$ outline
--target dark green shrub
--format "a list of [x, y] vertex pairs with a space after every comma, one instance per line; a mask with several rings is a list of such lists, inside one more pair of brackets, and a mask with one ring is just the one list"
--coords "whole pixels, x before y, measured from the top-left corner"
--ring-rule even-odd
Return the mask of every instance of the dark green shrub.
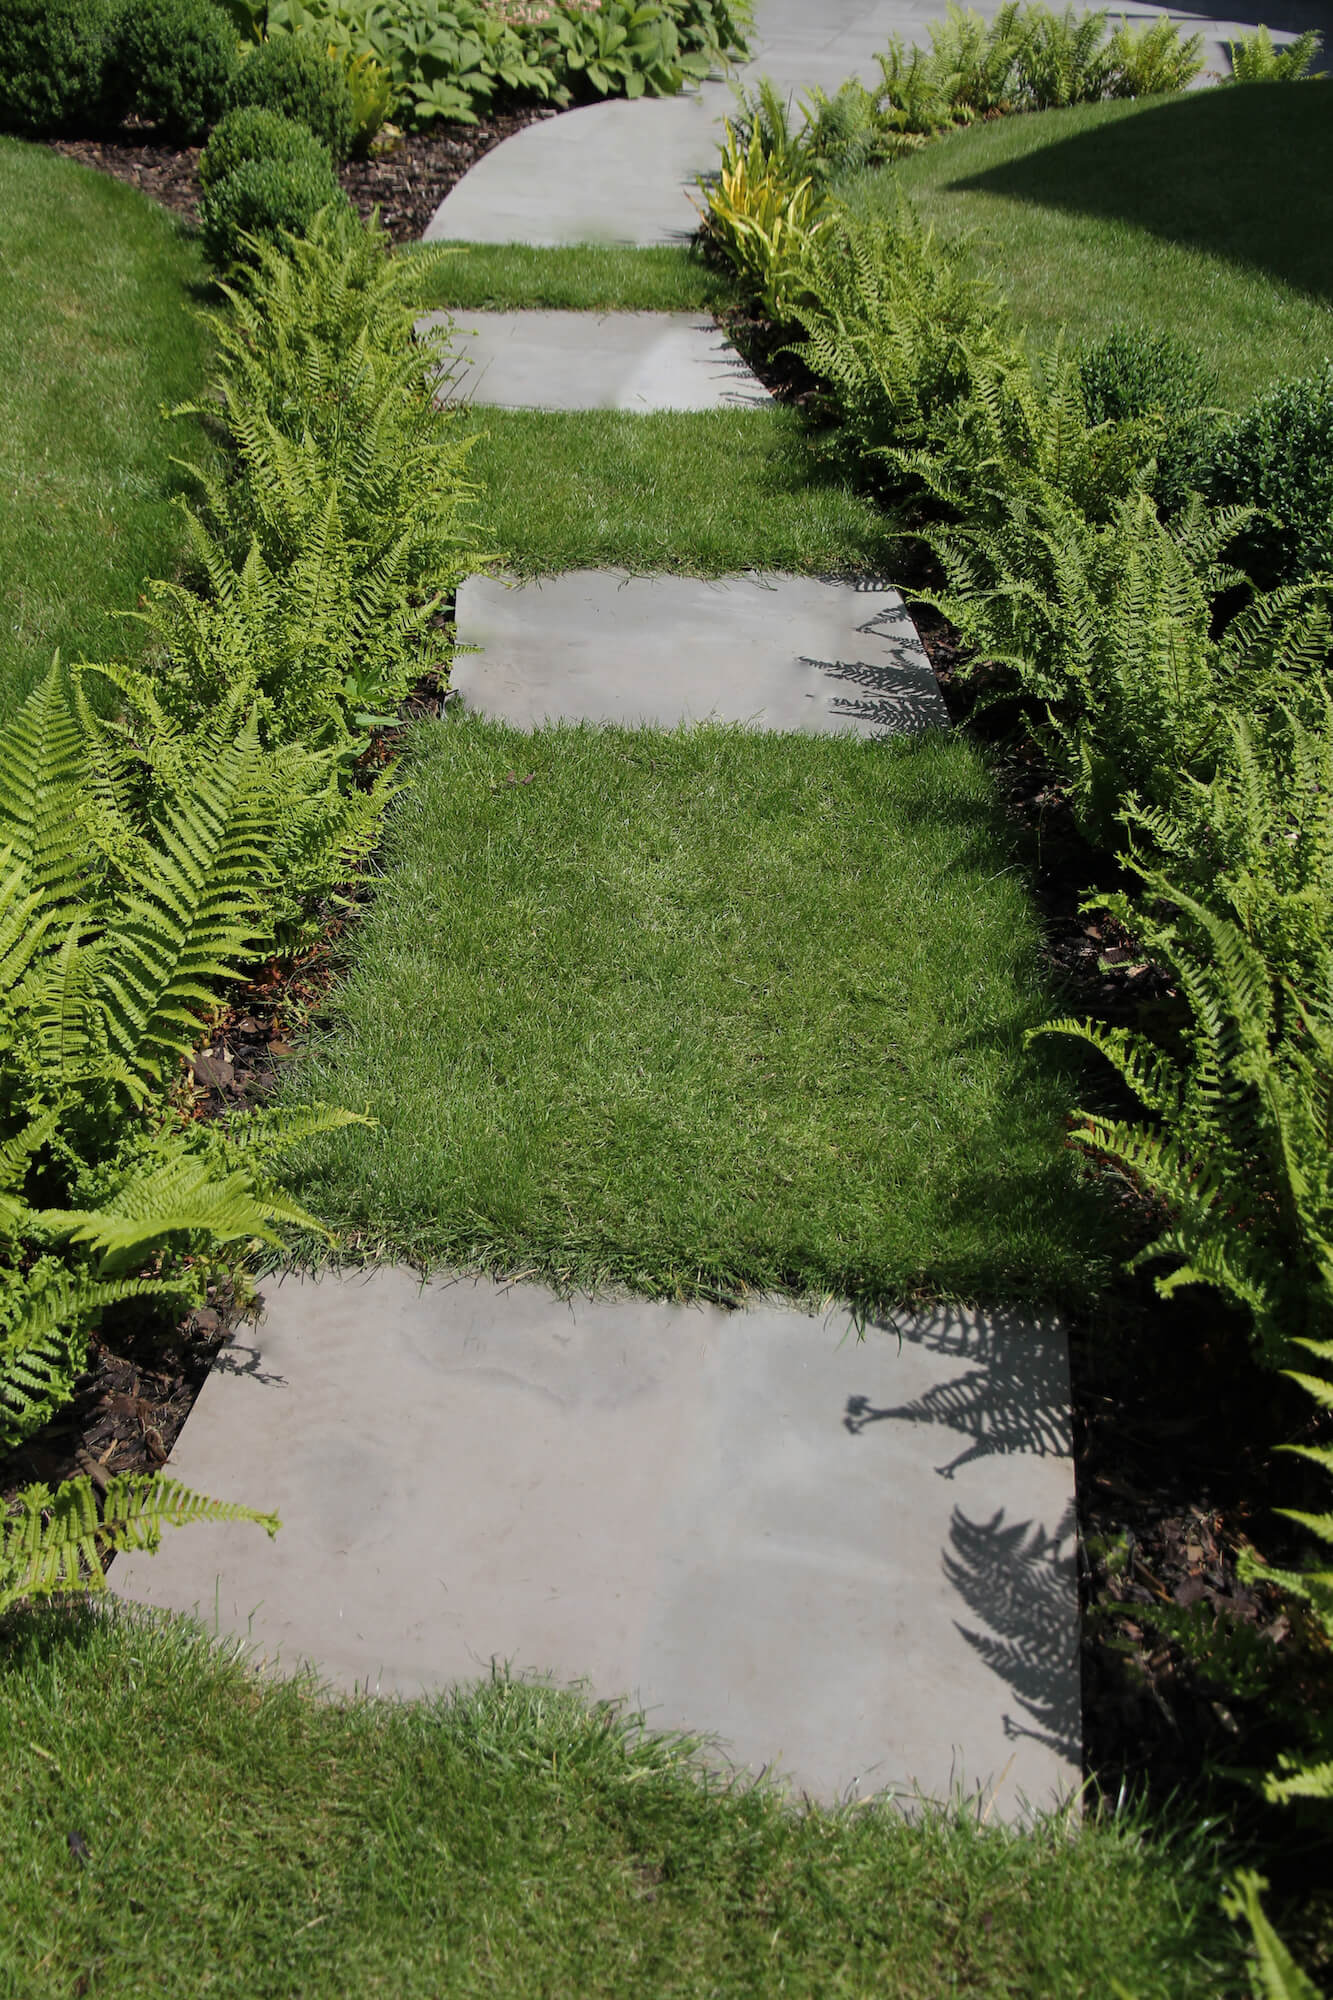
[[1079, 352], [1078, 365], [1085, 408], [1091, 424], [1156, 417], [1162, 426], [1152, 493], [1166, 513], [1177, 512], [1192, 491], [1201, 490], [1207, 465], [1224, 419], [1216, 407], [1219, 390], [1216, 375], [1183, 343], [1169, 335], [1144, 328], [1124, 328]]
[[225, 107], [237, 59], [237, 35], [224, 13], [210, 0], [130, 0], [122, 16], [114, 66], [113, 90], [118, 109], [144, 117], [167, 139], [184, 144], [197, 143]]
[[328, 150], [307, 127], [262, 107], [249, 106], [230, 111], [214, 128], [199, 160], [199, 178], [204, 191], [210, 191], [247, 163], [266, 160], [288, 166], [321, 165], [331, 173], [332, 165]]
[[267, 108], [308, 127], [327, 147], [335, 162], [342, 162], [349, 152], [354, 124], [352, 94], [345, 71], [316, 39], [300, 34], [280, 34], [261, 43], [240, 66], [232, 86], [233, 105]]
[[107, 66], [113, 54], [120, 0], [0, 0], [0, 129], [34, 137], [91, 130], [104, 121], [104, 94]]
[[290, 163], [271, 158], [246, 161], [208, 191], [201, 202], [200, 211], [207, 254], [221, 268], [248, 258], [242, 237], [249, 234], [276, 245], [286, 232], [302, 236], [317, 213], [331, 203], [344, 201], [325, 149], [312, 140], [315, 152]]
[[1252, 521], [1228, 553], [1262, 587], [1333, 573], [1333, 361], [1319, 375], [1280, 383], [1224, 428], [1201, 477], [1209, 498], [1224, 504], [1250, 505], [1263, 510], [1263, 516]]

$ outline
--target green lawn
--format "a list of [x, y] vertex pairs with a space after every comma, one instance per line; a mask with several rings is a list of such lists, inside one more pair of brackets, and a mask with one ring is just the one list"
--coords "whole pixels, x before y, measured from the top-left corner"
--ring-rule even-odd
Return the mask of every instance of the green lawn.
[[192, 311], [203, 276], [202, 254], [168, 214], [132, 189], [31, 146], [0, 137], [0, 713], [11, 707], [48, 665], [53, 651], [94, 658], [132, 648], [135, 632], [112, 614], [134, 608], [144, 576], [170, 574], [181, 541], [179, 518], [167, 497], [176, 479], [169, 456], [195, 448], [182, 427], [162, 422], [160, 406], [198, 393], [206, 368], [207, 334]]
[[1313, 372], [1333, 353], [1333, 265], [1327, 249], [1333, 229], [1333, 81], [1206, 90], [1164, 100], [1098, 105], [988, 122], [932, 143], [897, 168], [865, 175], [844, 190], [853, 209], [894, 202], [901, 187], [924, 216], [950, 235], [968, 235], [968, 263], [1002, 286], [1022, 324], [1045, 342], [1065, 326], [1072, 338], [1097, 338], [1126, 323], [1166, 329], [1198, 348], [1218, 371], [1226, 399], [1239, 405], [1279, 376]]
[[468, 717], [417, 731], [411, 789], [396, 811], [385, 876], [355, 938], [353, 965], [336, 995], [332, 1025], [296, 1067], [298, 1094], [371, 1110], [378, 1122], [304, 1147], [298, 1193], [341, 1231], [350, 1254], [398, 1253], [589, 1283], [617, 1281], [660, 1293], [735, 1295], [748, 1286], [896, 1301], [916, 1294], [1055, 1299], [1078, 1293], [1105, 1270], [1108, 1242], [1094, 1202], [1080, 1197], [1061, 1138], [1070, 1087], [1022, 1037], [1048, 1010], [1036, 972], [1037, 925], [979, 755], [952, 735], [867, 743], [716, 728], [672, 733], [558, 728], [527, 737]]
[[449, 245], [454, 254], [429, 280], [422, 295], [429, 306], [475, 309], [530, 309], [707, 311], [735, 301], [739, 289], [730, 274], [705, 262], [695, 250], [684, 248], [636, 248], [606, 243], [542, 249], [521, 244]]
[[1198, 2000], [1231, 1990], [1239, 1953], [1217, 1911], [1219, 1871], [1207, 1846], [1148, 1837], [1128, 1818], [1081, 1826], [1055, 1819], [1022, 1838], [961, 1812], [910, 1823], [890, 1808], [797, 1812], [772, 1793], [705, 1784], [676, 1747], [628, 1733], [572, 1696], [501, 1682], [434, 1704], [332, 1704], [295, 1681], [258, 1683], [184, 1627], [121, 1617], [25, 1618], [0, 1642], [0, 1992], [20, 2000], [210, 1994], [216, 2000], [480, 2000], [561, 2000], [892, 1995], [899, 1999], [1109, 1996], [1114, 1978], [1139, 2000]]
[[520, 575], [596, 565], [713, 576], [755, 568], [806, 574], [883, 572], [892, 561], [885, 520], [869, 500], [829, 474], [813, 458], [797, 412], [774, 407], [697, 413], [634, 414], [611, 411], [548, 413], [477, 408], [466, 420], [482, 434], [469, 469], [485, 489], [480, 515], [491, 544]]

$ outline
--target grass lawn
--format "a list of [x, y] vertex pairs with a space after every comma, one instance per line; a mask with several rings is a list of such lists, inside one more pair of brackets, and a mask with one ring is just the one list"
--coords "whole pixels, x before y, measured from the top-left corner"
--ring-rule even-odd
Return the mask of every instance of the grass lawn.
[[34, 147], [0, 137], [0, 626], [0, 713], [17, 703], [59, 648], [67, 657], [100, 657], [134, 648], [134, 628], [112, 614], [134, 608], [143, 577], [170, 573], [181, 540], [179, 519], [167, 496], [175, 481], [169, 455], [194, 449], [184, 427], [163, 423], [160, 406], [196, 394], [204, 377], [209, 337], [191, 310], [204, 274], [201, 251], [168, 214], [130, 188]]
[[729, 273], [709, 265], [692, 249], [664, 247], [644, 248], [603, 244], [542, 248], [522, 244], [449, 245], [455, 253], [430, 280], [422, 296], [430, 307], [509, 310], [525, 309], [710, 311], [735, 301], [739, 289]]
[[1097, 1206], [1076, 1189], [1061, 1138], [1070, 1087], [1022, 1037], [1047, 1010], [1035, 971], [1036, 923], [978, 754], [950, 735], [869, 743], [717, 728], [673, 733], [557, 728], [532, 736], [458, 717], [416, 733], [413, 787], [396, 811], [385, 879], [361, 925], [330, 1027], [301, 1060], [292, 1086], [300, 1095], [372, 1110], [378, 1122], [304, 1147], [297, 1190], [363, 1256], [392, 1251], [588, 1284], [610, 1280], [665, 1294], [736, 1295], [748, 1286], [896, 1301], [921, 1291], [993, 1299], [1075, 1296], [1105, 1269], [1107, 1237]]
[[832, 477], [814, 461], [797, 412], [777, 407], [696, 413], [536, 412], [476, 408], [466, 419], [481, 435], [468, 467], [485, 490], [480, 512], [485, 533], [515, 573], [526, 575], [594, 565], [715, 576], [756, 568], [803, 574], [883, 573], [893, 565], [885, 519], [868, 499]]
[[728, 1791], [700, 1780], [678, 1747], [629, 1735], [608, 1713], [569, 1696], [502, 1682], [434, 1704], [332, 1704], [295, 1681], [259, 1683], [185, 1627], [82, 1615], [28, 1618], [0, 1642], [0, 1991], [28, 2000], [203, 1993], [225, 2000], [583, 1996], [830, 1996], [1102, 1996], [1116, 1979], [1139, 2000], [1199, 2000], [1231, 1988], [1239, 1953], [1217, 1913], [1218, 1872], [1202, 1843], [1174, 1847], [1125, 1820], [1071, 1827], [1059, 1819], [1022, 1838], [961, 1813], [911, 1825], [890, 1808], [796, 1812], [770, 1791]]
[[1072, 339], [1099, 338], [1121, 324], [1141, 324], [1170, 331], [1197, 348], [1218, 371], [1225, 400], [1239, 406], [1278, 377], [1313, 372], [1333, 353], [1333, 268], [1326, 249], [1333, 229], [1333, 81], [1198, 91], [1171, 99], [1097, 105], [988, 122], [930, 144], [897, 168], [863, 175], [843, 192], [853, 209], [894, 202], [899, 188], [947, 235], [968, 235], [970, 265], [1002, 286], [1023, 326], [1044, 342], [1065, 326]]

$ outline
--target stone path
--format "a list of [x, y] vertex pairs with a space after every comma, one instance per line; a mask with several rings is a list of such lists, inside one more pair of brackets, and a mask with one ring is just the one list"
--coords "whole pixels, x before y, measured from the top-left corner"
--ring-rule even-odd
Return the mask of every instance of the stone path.
[[754, 1770], [775, 1765], [794, 1787], [822, 1798], [973, 1787], [1002, 1815], [1051, 1802], [1077, 1783], [1080, 1751], [1076, 1602], [1064, 1341], [1055, 1330], [943, 1311], [856, 1336], [844, 1311], [822, 1320], [769, 1304], [747, 1312], [607, 1300], [561, 1303], [534, 1285], [418, 1281], [406, 1270], [382, 1269], [365, 1279], [288, 1280], [270, 1292], [264, 1326], [209, 1379], [170, 1468], [202, 1491], [242, 1494], [280, 1511], [285, 1525], [273, 1543], [246, 1526], [206, 1526], [170, 1538], [158, 1556], [119, 1560], [116, 1589], [154, 1605], [200, 1610], [286, 1664], [313, 1657], [337, 1686], [408, 1693], [489, 1673], [493, 1661], [630, 1699], [654, 1725], [717, 1734], [725, 1757]]
[[[765, 405], [772, 399], [713, 322], [697, 313], [530, 311], [468, 313], [458, 316], [455, 345], [458, 361], [447, 386], [449, 397], [498, 407], [552, 410], [696, 411]], [[431, 313], [418, 320], [419, 328], [452, 323], [450, 313]]]
[[635, 577], [595, 569], [513, 587], [493, 578], [469, 578], [458, 597], [457, 626], [460, 643], [480, 649], [457, 659], [451, 682], [468, 706], [525, 729], [556, 720], [656, 726], [711, 719], [806, 733], [913, 733], [948, 721], [937, 682], [900, 596], [893, 589], [796, 577], [738, 576], [711, 582], [676, 576]]
[[[755, 1771], [773, 1766], [816, 1797], [973, 1788], [1003, 1817], [1054, 1801], [1079, 1781], [1080, 1721], [1067, 1356], [1063, 1332], [996, 1313], [926, 1312], [857, 1336], [844, 1309], [819, 1318], [771, 1301], [742, 1312], [608, 1299], [561, 1301], [534, 1284], [435, 1280], [387, 1269], [272, 1286], [259, 1330], [222, 1356], [177, 1444], [170, 1470], [200, 1489], [278, 1508], [285, 1526], [274, 1544], [238, 1525], [197, 1529], [113, 1571], [121, 1595], [201, 1614], [282, 1664], [308, 1659], [337, 1685], [415, 1693], [506, 1666], [640, 1705], [651, 1723], [717, 1738], [712, 1754]], [[514, 587], [475, 577], [459, 593], [456, 687], [469, 705], [528, 729], [548, 718], [671, 725], [708, 716], [798, 731], [915, 731], [945, 723], [940, 693], [900, 597], [886, 586], [751, 575], [712, 581], [588, 571]], [[606, 105], [541, 122], [495, 150], [449, 195], [431, 233], [486, 241], [668, 240], [693, 228], [681, 183], [712, 160], [722, 91], [692, 101]], [[763, 395], [711, 330], [689, 315], [474, 315], [464, 321], [465, 394], [514, 407], [698, 408]], [[765, 0], [760, 23], [797, 80], [835, 82], [886, 39], [883, 6]]]
[[[488, 153], [446, 197], [426, 231], [428, 240], [511, 241], [548, 246], [605, 240], [645, 246], [685, 242], [696, 228], [697, 177], [716, 170], [721, 124], [735, 104], [729, 85], [714, 82], [688, 97], [631, 104], [619, 100], [588, 107], [531, 126]], [[941, 0], [759, 0], [756, 58], [737, 71], [737, 81], [751, 86], [764, 74], [798, 98], [814, 84], [832, 92], [850, 74], [872, 82], [877, 74], [875, 58], [896, 32], [906, 41], [928, 42], [930, 22], [945, 11]], [[1264, 21], [1280, 43], [1313, 26], [1333, 48], [1333, 7], [1328, 0], [1252, 0], [1248, 19], [1155, 6], [1148, 0], [1129, 0], [1113, 9], [1114, 18], [1151, 19], [1166, 11], [1188, 32], [1203, 32], [1207, 69], [1222, 74], [1230, 69], [1223, 44]], [[1000, 0], [976, 0], [975, 10], [991, 18]]]

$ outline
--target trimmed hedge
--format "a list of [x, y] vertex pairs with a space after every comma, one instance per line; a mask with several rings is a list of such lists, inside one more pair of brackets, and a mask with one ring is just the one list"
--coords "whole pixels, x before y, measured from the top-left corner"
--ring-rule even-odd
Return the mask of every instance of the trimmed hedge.
[[299, 34], [282, 34], [264, 41], [240, 64], [233, 81], [230, 101], [234, 107], [256, 107], [272, 111], [307, 127], [325, 145], [336, 163], [345, 159], [350, 149], [354, 125], [352, 92], [344, 69], [315, 38]]
[[121, 0], [0, 0], [0, 129], [35, 138], [96, 129], [106, 122], [105, 100], [108, 70], [115, 54]]
[[115, 110], [144, 117], [165, 138], [180, 144], [197, 143], [225, 108], [238, 58], [238, 38], [226, 15], [210, 0], [129, 0], [122, 17], [111, 81], [111, 97]]
[[290, 159], [264, 158], [246, 160], [208, 191], [200, 205], [206, 252], [220, 268], [251, 260], [253, 254], [243, 239], [248, 235], [278, 246], [286, 233], [303, 236], [319, 211], [331, 205], [348, 206], [334, 174], [327, 149], [309, 134], [309, 149]]

